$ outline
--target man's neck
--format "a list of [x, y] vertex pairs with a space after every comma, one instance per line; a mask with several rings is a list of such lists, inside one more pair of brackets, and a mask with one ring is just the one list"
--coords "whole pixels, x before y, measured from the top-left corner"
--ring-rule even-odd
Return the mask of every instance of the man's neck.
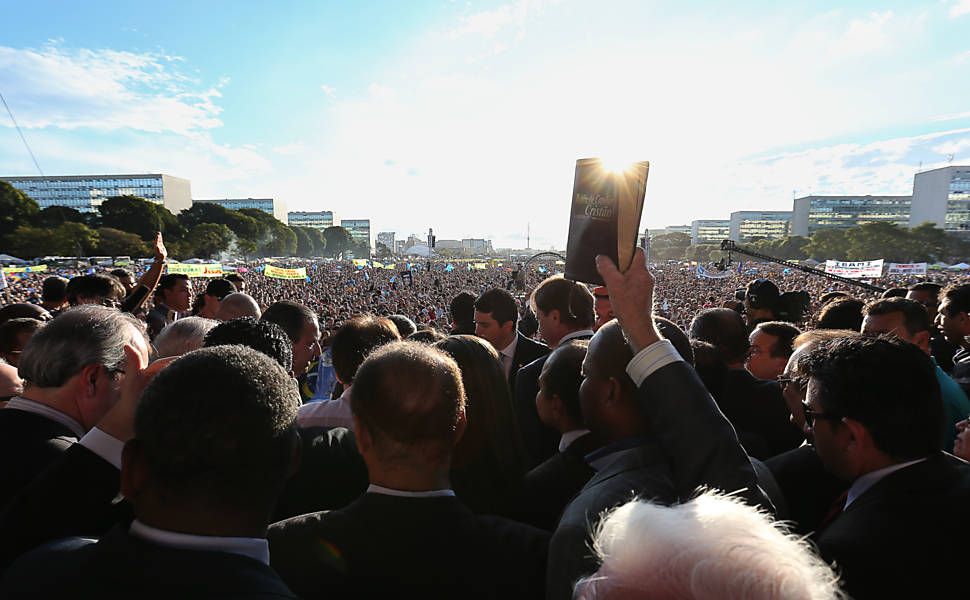
[[162, 530], [190, 535], [224, 537], [265, 538], [269, 517], [255, 518], [250, 515], [233, 515], [223, 511], [200, 510], [197, 506], [186, 507], [182, 510], [144, 510], [138, 513], [138, 520], [151, 527]]
[[446, 489], [450, 489], [449, 467], [441, 468], [409, 468], [409, 466], [387, 466], [372, 464], [374, 461], [366, 461], [368, 466], [369, 480], [371, 484], [395, 490], [411, 492], [421, 492]]
[[66, 387], [56, 388], [43, 388], [32, 386], [28, 384], [21, 395], [25, 399], [42, 404], [63, 413], [81, 425], [87, 430], [83, 423], [73, 394]]

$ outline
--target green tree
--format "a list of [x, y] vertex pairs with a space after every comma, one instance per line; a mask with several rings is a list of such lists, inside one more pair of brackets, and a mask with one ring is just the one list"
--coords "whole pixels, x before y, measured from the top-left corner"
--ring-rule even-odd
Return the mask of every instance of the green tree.
[[92, 230], [82, 223], [69, 223], [60, 225], [52, 230], [26, 225], [21, 225], [3, 238], [9, 252], [23, 258], [30, 258], [49, 255], [74, 256], [76, 255], [87, 256], [94, 254], [99, 241], [98, 233]]
[[683, 258], [686, 250], [691, 244], [691, 237], [689, 234], [677, 232], [656, 235], [650, 241], [650, 247], [651, 259], [656, 260], [679, 260]]
[[716, 244], [701, 244], [689, 246], [685, 249], [681, 258], [685, 260], [701, 262], [702, 263], [719, 260], [721, 257], [720, 247]]
[[814, 233], [811, 237], [811, 241], [804, 247], [809, 256], [819, 261], [832, 260], [845, 260], [848, 252], [848, 242], [846, 238], [845, 230], [837, 229], [822, 229]]
[[294, 233], [296, 237], [296, 255], [302, 257], [309, 257], [313, 256], [313, 242], [306, 230], [306, 228], [297, 226], [291, 226], [290, 228]]
[[206, 203], [196, 203], [190, 209], [183, 211], [177, 217], [180, 224], [188, 230], [197, 225], [207, 223], [224, 224], [235, 234], [237, 250], [244, 255], [255, 254], [260, 241], [267, 233], [267, 227], [261, 222], [239, 211], [227, 209], [216, 204]]
[[271, 215], [260, 210], [247, 208], [237, 211], [257, 221], [262, 229], [262, 233], [256, 243], [256, 253], [263, 256], [293, 256], [297, 249], [297, 238], [294, 231]]
[[32, 224], [37, 227], [53, 229], [65, 222], [72, 222], [83, 223], [89, 226], [88, 219], [84, 214], [74, 208], [62, 206], [50, 206], [39, 211], [32, 219]]
[[328, 256], [336, 257], [345, 252], [352, 250], [353, 240], [349, 231], [342, 227], [338, 226], [332, 226], [327, 228], [323, 231], [323, 235], [326, 241], [326, 251]]
[[925, 222], [909, 230], [910, 240], [914, 248], [913, 261], [930, 262], [949, 261], [952, 245], [952, 239], [944, 231], [931, 222]]
[[95, 252], [100, 255], [117, 256], [144, 257], [152, 254], [148, 244], [135, 234], [107, 227], [102, 227], [97, 230], [99, 241]]
[[196, 256], [207, 259], [227, 250], [234, 241], [234, 236], [231, 230], [224, 224], [209, 223], [197, 224], [189, 230], [188, 237]]
[[888, 261], [897, 262], [907, 262], [914, 253], [908, 230], [900, 228], [897, 224], [882, 222], [864, 224], [846, 231], [845, 235], [848, 246], [847, 251], [847, 259], [856, 261], [871, 260], [882, 258]]
[[321, 230], [316, 228], [308, 227], [304, 229], [313, 244], [313, 251], [312, 256], [317, 257], [325, 256], [326, 250], [326, 241]]
[[27, 225], [39, 211], [37, 203], [21, 191], [4, 181], [0, 181], [0, 236], [14, 232], [20, 225]]
[[165, 236], [166, 240], [182, 238], [184, 232], [175, 216], [163, 206], [155, 204], [134, 196], [120, 196], [110, 198], [103, 201], [99, 208], [101, 219], [101, 226], [117, 229], [138, 235], [142, 240], [153, 240], [156, 232], [161, 231]]

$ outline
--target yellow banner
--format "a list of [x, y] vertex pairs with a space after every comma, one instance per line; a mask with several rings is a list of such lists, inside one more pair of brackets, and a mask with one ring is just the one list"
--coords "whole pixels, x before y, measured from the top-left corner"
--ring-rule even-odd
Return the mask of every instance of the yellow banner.
[[167, 272], [170, 274], [184, 274], [190, 277], [220, 277], [224, 275], [222, 265], [218, 263], [202, 264], [191, 264], [180, 263], [176, 264], [167, 264]]
[[40, 272], [47, 272], [47, 265], [35, 265], [37, 266], [21, 267], [6, 267], [2, 269], [4, 274], [31, 273]]
[[295, 268], [282, 268], [266, 265], [264, 269], [264, 275], [270, 278], [294, 280], [305, 280], [307, 276], [305, 267]]
[[366, 267], [368, 262], [366, 259], [353, 259], [352, 262], [356, 267]]
[[470, 266], [475, 270], [483, 270], [487, 269], [487, 264], [485, 263], [474, 263]]
[[392, 270], [396, 269], [396, 264], [386, 264], [382, 267], [387, 270]]
[[384, 264], [380, 262], [376, 261], [372, 261], [372, 267], [375, 268], [384, 268]]

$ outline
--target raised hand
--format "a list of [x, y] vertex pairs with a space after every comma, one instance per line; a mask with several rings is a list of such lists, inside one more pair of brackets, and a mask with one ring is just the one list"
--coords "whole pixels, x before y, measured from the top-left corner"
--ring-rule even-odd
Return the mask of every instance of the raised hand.
[[637, 249], [629, 268], [625, 273], [621, 273], [609, 257], [602, 255], [596, 256], [596, 266], [607, 287], [613, 311], [633, 348], [637, 352], [661, 339], [654, 324], [652, 312], [655, 281], [653, 276], [647, 268], [643, 249]]

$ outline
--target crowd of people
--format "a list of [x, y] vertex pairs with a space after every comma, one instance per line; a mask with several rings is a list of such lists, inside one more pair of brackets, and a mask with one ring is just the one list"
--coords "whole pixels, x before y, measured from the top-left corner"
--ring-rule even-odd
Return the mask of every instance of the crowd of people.
[[680, 263], [648, 264], [641, 250], [625, 273], [603, 256], [596, 259], [602, 287], [565, 280], [552, 262], [535, 265], [527, 273], [506, 262], [475, 268], [428, 260], [387, 269], [336, 261], [295, 260], [307, 279], [269, 279], [258, 262], [239, 263], [223, 277], [202, 279], [164, 272], [168, 254], [159, 235], [153, 262], [141, 271], [65, 269], [7, 277], [0, 312], [0, 515], [0, 597], [172, 597], [349, 598], [374, 597], [608, 599], [633, 598], [885, 598], [959, 595], [970, 486], [970, 281], [955, 274], [879, 280], [883, 293], [768, 264], [751, 264], [728, 277], [699, 278], [695, 268]]

